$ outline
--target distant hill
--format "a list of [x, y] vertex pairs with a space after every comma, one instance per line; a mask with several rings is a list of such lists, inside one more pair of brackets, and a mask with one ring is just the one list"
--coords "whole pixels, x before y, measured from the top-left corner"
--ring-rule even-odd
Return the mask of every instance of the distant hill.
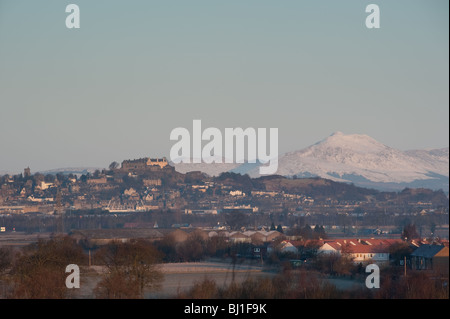
[[[381, 190], [399, 191], [407, 187], [414, 188], [429, 188], [435, 190], [441, 189], [449, 193], [449, 148], [426, 150], [419, 150], [401, 151], [385, 145], [366, 135], [356, 134], [345, 134], [341, 132], [336, 132], [330, 136], [304, 149], [287, 153], [279, 156], [279, 161], [277, 174], [282, 176], [311, 177], [320, 177], [338, 182], [352, 183], [359, 186]], [[247, 174], [252, 177], [259, 177], [259, 163], [253, 164], [246, 163], [241, 165], [229, 164], [195, 164], [195, 169], [217, 177], [222, 172], [233, 172], [243, 174]], [[189, 171], [190, 167], [185, 165], [183, 172]], [[177, 171], [181, 166], [175, 165]]]
[[278, 174], [286, 176], [317, 176], [343, 182], [350, 182], [361, 186], [382, 189], [398, 190], [408, 187], [424, 187], [434, 189], [442, 189], [448, 192], [449, 184], [449, 149], [402, 151], [387, 146], [366, 135], [352, 134], [348, 135], [338, 132], [313, 145], [302, 150], [288, 153], [280, 157]]
[[[177, 172], [184, 173], [199, 171], [209, 175], [210, 176], [217, 176], [224, 172], [232, 171], [240, 166], [242, 164], [230, 163], [226, 163], [224, 158], [211, 157], [211, 161], [216, 161], [212, 164], [202, 163], [185, 163], [181, 162], [176, 164], [172, 162], [169, 162], [170, 165], [174, 167]], [[222, 163], [217, 163], [220, 158]]]
[[225, 172], [214, 179], [226, 185], [234, 186], [247, 192], [255, 190], [282, 192], [293, 194], [300, 194], [312, 197], [320, 201], [324, 201], [328, 199], [353, 201], [382, 200], [382, 201], [391, 200], [399, 204], [404, 204], [421, 201], [426, 202], [430, 202], [447, 207], [448, 205], [448, 198], [442, 190], [436, 191], [423, 188], [412, 189], [406, 188], [399, 192], [385, 192], [371, 188], [360, 187], [353, 184], [338, 182], [328, 179], [318, 177], [310, 178], [290, 178], [278, 175], [266, 176], [256, 178], [252, 178], [247, 175], [243, 175], [235, 173]]
[[89, 173], [93, 173], [97, 170], [102, 170], [105, 168], [95, 167], [71, 167], [67, 168], [60, 168], [43, 171], [39, 171], [37, 172], [45, 175], [48, 174], [62, 174], [69, 175], [67, 174], [81, 175]]

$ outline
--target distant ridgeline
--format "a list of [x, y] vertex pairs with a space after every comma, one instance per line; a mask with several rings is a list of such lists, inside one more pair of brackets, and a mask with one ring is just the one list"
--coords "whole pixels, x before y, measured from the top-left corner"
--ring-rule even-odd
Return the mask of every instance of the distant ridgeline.
[[164, 157], [160, 159], [161, 158], [151, 158], [145, 157], [147, 158], [143, 158], [131, 160], [124, 160], [121, 165], [121, 169], [125, 171], [148, 170], [157, 170], [165, 167], [169, 164], [168, 163], [167, 159]]

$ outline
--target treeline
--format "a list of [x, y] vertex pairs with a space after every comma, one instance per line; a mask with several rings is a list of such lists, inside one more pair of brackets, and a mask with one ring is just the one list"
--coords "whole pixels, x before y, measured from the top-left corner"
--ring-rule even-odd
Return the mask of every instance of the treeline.
[[[89, 266], [91, 257], [75, 241], [68, 237], [56, 237], [49, 240], [41, 240], [18, 251], [8, 248], [0, 248], [0, 286], [1, 298], [22, 299], [56, 299], [73, 298], [77, 294], [77, 289], [67, 289], [66, 280], [69, 274], [65, 272], [67, 266], [73, 264], [83, 267]], [[93, 290], [94, 297], [105, 299], [143, 298], [146, 290], [158, 289], [163, 277], [157, 265], [161, 260], [161, 255], [149, 242], [142, 240], [135, 240], [127, 243], [112, 243], [99, 248], [94, 255], [97, 265], [104, 266], [100, 278]]]
[[[156, 291], [160, 288], [164, 278], [159, 265], [164, 262], [183, 261], [197, 261], [207, 256], [228, 257], [231, 262], [238, 264], [248, 259], [254, 246], [246, 243], [230, 244], [218, 237], [207, 239], [195, 232], [183, 241], [169, 236], [163, 240], [153, 243], [145, 240], [133, 240], [125, 243], [115, 242], [87, 251], [78, 243], [66, 236], [59, 236], [46, 240], [42, 240], [20, 249], [0, 247], [0, 298], [50, 299], [77, 298], [78, 289], [67, 289], [66, 284], [67, 274], [65, 270], [67, 265], [75, 264], [87, 272], [94, 266], [101, 270], [95, 273], [96, 280], [92, 282], [92, 297], [105, 299], [144, 298], [147, 292]], [[263, 263], [278, 271], [278, 275], [256, 280], [250, 279], [240, 283], [234, 281], [227, 286], [219, 286], [214, 280], [208, 279], [197, 283], [189, 290], [179, 292], [174, 298], [231, 298], [236, 299], [259, 298], [281, 299], [360, 298], [381, 298], [388, 299], [423, 298], [428, 299], [449, 298], [447, 279], [428, 272], [408, 270], [405, 277], [403, 267], [395, 266], [384, 267], [380, 272], [380, 289], [369, 289], [364, 286], [365, 268], [360, 264], [354, 264], [349, 255], [317, 255], [318, 246], [313, 239], [301, 245], [298, 254], [274, 252]], [[410, 247], [405, 242], [391, 247], [391, 253], [394, 265], [411, 253]], [[330, 276], [353, 280], [360, 283], [359, 288], [342, 290], [337, 288], [329, 279]], [[291, 260], [301, 261], [300, 265]], [[255, 263], [262, 262], [256, 258]]]
[[444, 280], [436, 279], [432, 275], [421, 272], [410, 273], [407, 277], [399, 276], [396, 272], [388, 271], [383, 272], [380, 279], [380, 288], [370, 289], [362, 285], [349, 289], [339, 289], [319, 272], [310, 270], [288, 270], [272, 278], [254, 279], [250, 278], [240, 283], [234, 282], [225, 286], [219, 286], [213, 279], [207, 278], [194, 284], [192, 288], [178, 293], [174, 298], [187, 299], [449, 299], [449, 289]]
[[[7, 231], [14, 230], [29, 233], [36, 233], [43, 232], [52, 233], [62, 230], [58, 227], [63, 225], [62, 229], [66, 232], [78, 229], [111, 229], [122, 228], [128, 223], [158, 224], [159, 228], [171, 228], [173, 224], [225, 225], [234, 230], [239, 230], [243, 227], [251, 230], [258, 226], [264, 226], [269, 230], [274, 223], [277, 230], [280, 225], [287, 226], [289, 234], [294, 235], [298, 234], [298, 229], [308, 224], [313, 225], [329, 226], [334, 225], [339, 226], [349, 234], [357, 230], [351, 228], [356, 225], [360, 229], [366, 226], [373, 228], [373, 226], [396, 226], [395, 232], [400, 234], [404, 226], [412, 223], [416, 225], [418, 231], [421, 236], [427, 236], [428, 232], [439, 229], [440, 225], [448, 224], [448, 214], [429, 213], [424, 215], [420, 214], [405, 216], [401, 215], [397, 216], [383, 212], [375, 212], [364, 215], [363, 217], [328, 213], [316, 213], [302, 217], [287, 212], [275, 213], [256, 213], [248, 214], [239, 212], [225, 213], [210, 215], [185, 214], [184, 211], [177, 210], [155, 211], [144, 213], [114, 214], [98, 209], [88, 210], [69, 210], [63, 216], [59, 215], [30, 214], [0, 215], [0, 225], [6, 227]], [[420, 233], [423, 229], [423, 234]]]
[[[35, 299], [48, 298], [52, 299], [71, 298], [76, 294], [76, 290], [67, 289], [65, 282], [68, 275], [65, 271], [67, 265], [74, 264], [89, 270], [89, 266], [102, 267], [100, 279], [96, 284], [93, 291], [94, 298], [143, 298], [146, 292], [157, 289], [161, 283], [163, 276], [158, 267], [160, 263], [199, 261], [208, 257], [216, 257], [231, 260], [235, 263], [241, 263], [253, 257], [253, 249], [258, 245], [247, 243], [229, 243], [224, 237], [218, 236], [209, 238], [202, 233], [194, 231], [188, 234], [187, 238], [180, 238], [174, 233], [170, 233], [161, 240], [154, 242], [143, 240], [132, 240], [128, 242], [113, 242], [97, 247], [86, 247], [83, 242], [78, 242], [67, 236], [55, 236], [47, 240], [42, 239], [35, 243], [22, 248], [0, 247], [0, 290], [1, 298], [16, 298]], [[264, 263], [276, 266], [293, 257], [288, 254], [274, 253], [268, 258], [264, 258]], [[305, 245], [299, 256], [312, 256], [317, 247], [309, 243]], [[261, 258], [257, 257], [254, 262], [261, 263]], [[278, 242], [273, 242], [275, 248]]]
[[65, 285], [66, 276], [65, 271], [67, 265], [74, 264], [80, 265], [85, 264], [86, 257], [81, 247], [72, 240], [67, 237], [62, 237], [49, 240], [40, 240], [36, 243], [25, 247], [18, 251], [11, 248], [0, 248], [0, 252], [2, 263], [0, 267], [0, 276], [3, 286], [3, 298], [42, 299], [40, 298], [58, 299], [68, 297], [68, 290]]

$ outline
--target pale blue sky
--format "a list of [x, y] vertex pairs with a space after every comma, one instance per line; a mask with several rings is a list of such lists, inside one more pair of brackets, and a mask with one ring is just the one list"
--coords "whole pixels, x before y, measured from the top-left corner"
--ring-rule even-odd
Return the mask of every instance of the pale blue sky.
[[[0, 0], [0, 171], [20, 171], [29, 165], [33, 171], [75, 166], [107, 167], [112, 161], [149, 156], [168, 156], [173, 142], [168, 139], [171, 129], [181, 126], [192, 130], [192, 119], [201, 119], [203, 127], [278, 127], [280, 153], [304, 148], [336, 132], [366, 134], [389, 146], [401, 149], [434, 148], [449, 147], [449, 133], [449, 33], [448, 0], [343, 1], [193, 0], [152, 1], [78, 0]], [[372, 2], [378, 4], [381, 11], [381, 29], [365, 28], [365, 7]], [[79, 4], [81, 12], [81, 29], [67, 30], [65, 7], [71, 3]]]

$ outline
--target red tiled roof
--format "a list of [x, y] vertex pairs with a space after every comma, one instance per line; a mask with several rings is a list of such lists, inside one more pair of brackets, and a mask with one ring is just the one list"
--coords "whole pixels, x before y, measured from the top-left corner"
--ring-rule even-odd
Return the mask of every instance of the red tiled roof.
[[350, 253], [384, 253], [388, 252], [390, 246], [397, 242], [401, 242], [401, 239], [349, 239], [337, 239], [326, 241], [325, 242], [333, 248], [339, 251], [343, 249]]

